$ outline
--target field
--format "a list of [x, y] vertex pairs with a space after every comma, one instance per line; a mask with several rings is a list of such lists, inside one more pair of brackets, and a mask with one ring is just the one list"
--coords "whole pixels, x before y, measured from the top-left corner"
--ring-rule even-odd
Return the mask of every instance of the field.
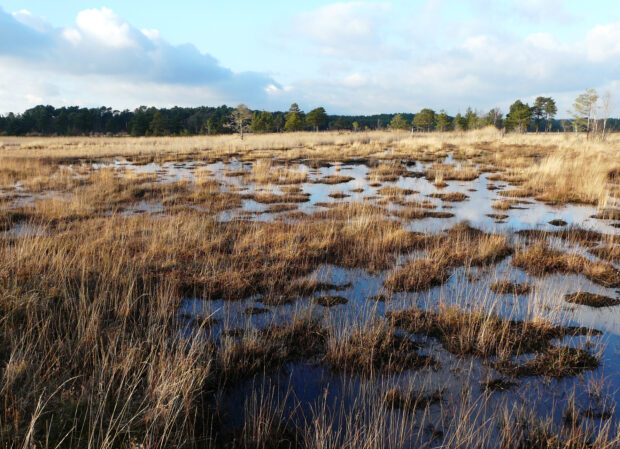
[[10, 448], [403, 448], [611, 448], [620, 446], [620, 359], [620, 136], [611, 133], [605, 142], [574, 134], [503, 134], [493, 128], [465, 133], [334, 132], [201, 137], [139, 138], [0, 138], [0, 446]]

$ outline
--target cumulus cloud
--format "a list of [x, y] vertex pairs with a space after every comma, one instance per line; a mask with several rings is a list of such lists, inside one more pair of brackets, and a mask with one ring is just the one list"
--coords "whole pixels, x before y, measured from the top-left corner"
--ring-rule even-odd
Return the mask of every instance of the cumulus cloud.
[[[260, 109], [280, 109], [295, 101], [307, 108], [325, 106], [331, 113], [366, 113], [419, 110], [424, 107], [444, 108], [453, 114], [469, 106], [485, 110], [497, 105], [505, 110], [517, 97], [527, 101], [538, 95], [553, 95], [558, 101], [559, 111], [566, 111], [575, 96], [586, 88], [610, 89], [616, 98], [620, 97], [620, 22], [583, 26], [569, 38], [558, 32], [557, 14], [573, 15], [560, 0], [527, 0], [499, 3], [491, 0], [473, 0], [466, 4], [458, 0], [428, 0], [423, 4], [403, 2], [337, 2], [297, 14], [290, 21], [290, 30], [275, 51], [281, 63], [279, 76], [287, 82], [283, 86], [264, 73], [236, 72], [221, 65], [213, 56], [201, 52], [192, 44], [172, 45], [155, 29], [137, 29], [107, 8], [80, 11], [72, 27], [56, 28], [25, 10], [9, 14], [0, 10], [0, 104], [8, 110], [22, 110], [36, 102], [134, 107], [140, 104], [169, 105], [232, 104], [243, 102]], [[509, 27], [516, 20], [529, 21], [527, 26]], [[534, 26], [538, 20], [555, 21], [553, 25]], [[271, 60], [265, 56], [265, 67], [270, 67]]]
[[294, 33], [309, 40], [321, 54], [354, 59], [366, 59], [381, 56], [377, 48], [389, 53], [392, 49], [387, 47], [384, 42], [384, 26], [392, 11], [391, 4], [387, 3], [354, 1], [352, 2], [341, 2], [329, 4], [314, 10], [301, 13], [294, 22]]
[[620, 57], [620, 22], [603, 25], [598, 25], [588, 32], [586, 38], [586, 46], [589, 59], [596, 62], [601, 62], [614, 59]]
[[[443, 16], [432, 19], [433, 27], [424, 26], [423, 34], [401, 33], [406, 24], [414, 24], [416, 15], [435, 15], [457, 5], [448, 0], [430, 0], [418, 11], [408, 10], [401, 5], [392, 7], [388, 18], [356, 3], [337, 3], [300, 16], [312, 32], [303, 34], [309, 45], [332, 48], [318, 36], [329, 36], [342, 44], [327, 52], [323, 62], [326, 76], [305, 79], [296, 83], [296, 90], [306, 103], [325, 102], [344, 112], [384, 112], [400, 110], [413, 111], [426, 107], [445, 108], [453, 114], [470, 106], [485, 110], [497, 105], [505, 109], [517, 98], [527, 101], [538, 95], [555, 95], [560, 101], [560, 110], [566, 110], [577, 92], [589, 87], [604, 89], [613, 87], [620, 76], [620, 24], [598, 25], [570, 41], [560, 40], [555, 33], [538, 31], [525, 35], [510, 30], [503, 21], [480, 28], [465, 20], [456, 23]], [[549, 20], [568, 19], [571, 14], [566, 11], [563, 0], [522, 0], [516, 5], [522, 15], [541, 20], [547, 15]], [[381, 59], [359, 59], [351, 64], [343, 63], [343, 56], [351, 50], [345, 43], [362, 41], [369, 36], [368, 45], [363, 45], [360, 50], [369, 51], [387, 43], [399, 51], [383, 53]], [[319, 23], [318, 18], [328, 16], [351, 20], [350, 16], [363, 18], [360, 25], [351, 28]], [[480, 0], [472, 20], [476, 21], [489, 1]]]
[[160, 37], [157, 30], [138, 30], [108, 8], [82, 10], [77, 16], [75, 27], [56, 28], [25, 10], [10, 14], [0, 10], [0, 56], [11, 59], [11, 65], [20, 67], [22, 71], [31, 70], [54, 72], [74, 77], [105, 76], [108, 81], [157, 84], [203, 89], [202, 99], [210, 95], [213, 101], [260, 103], [268, 99], [267, 87], [279, 84], [266, 74], [251, 72], [236, 73], [224, 67], [212, 56], [201, 52], [192, 44], [172, 45]]
[[566, 8], [566, 0], [518, 0], [514, 2], [514, 9], [524, 17], [537, 22], [548, 21], [552, 21], [567, 22], [575, 19], [574, 15], [569, 12]]

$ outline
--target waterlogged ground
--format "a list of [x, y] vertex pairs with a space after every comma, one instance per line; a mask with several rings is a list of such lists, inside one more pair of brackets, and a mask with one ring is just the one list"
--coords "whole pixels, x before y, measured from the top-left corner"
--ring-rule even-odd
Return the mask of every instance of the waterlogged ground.
[[[618, 235], [617, 221], [592, 218], [598, 212], [595, 206], [568, 204], [559, 206], [549, 205], [531, 198], [526, 198], [506, 211], [494, 209], [492, 203], [508, 199], [500, 194], [501, 190], [513, 188], [503, 181], [488, 181], [489, 173], [482, 173], [471, 181], [445, 181], [446, 187], [437, 188], [432, 181], [423, 177], [423, 172], [432, 167], [432, 163], [408, 161], [406, 173], [395, 181], [383, 181], [374, 186], [370, 167], [364, 163], [331, 163], [326, 167], [312, 168], [303, 163], [286, 163], [286, 170], [307, 174], [308, 182], [293, 184], [301, 189], [301, 193], [308, 196], [306, 201], [288, 205], [295, 210], [310, 214], [324, 209], [323, 203], [354, 202], [380, 203], [395, 211], [406, 208], [394, 203], [385, 204], [386, 197], [380, 193], [381, 188], [390, 187], [414, 190], [404, 199], [430, 202], [437, 207], [434, 211], [451, 213], [452, 217], [437, 219], [431, 217], [411, 220], [410, 229], [422, 232], [439, 232], [465, 220], [475, 227], [494, 232], [510, 233], [523, 229], [557, 230], [558, 226], [548, 223], [553, 220], [563, 220], [568, 227], [572, 225], [605, 233]], [[94, 168], [110, 167], [138, 174], [155, 175], [158, 182], [171, 183], [182, 181], [195, 182], [197, 172], [219, 181], [221, 190], [244, 194], [267, 193], [282, 195], [290, 184], [280, 186], [258, 184], [249, 179], [254, 163], [250, 162], [232, 161], [209, 163], [185, 162], [150, 163], [143, 165], [136, 165], [123, 159], [118, 159], [110, 163], [93, 164]], [[270, 204], [264, 204], [251, 199], [244, 199], [242, 208], [223, 212], [219, 219], [226, 220], [241, 216], [248, 219], [266, 221], [276, 219], [287, 219], [286, 213], [270, 214]], [[159, 213], [163, 211], [162, 204], [141, 202], [130, 208], [129, 212]], [[429, 196], [436, 193], [447, 194], [459, 191], [468, 197], [462, 201], [445, 201]], [[322, 179], [336, 175], [353, 178], [334, 185], [321, 183]], [[442, 162], [460, 168], [461, 164], [448, 155]], [[27, 195], [18, 200], [23, 203], [38, 197]], [[344, 193], [345, 198], [333, 198], [329, 195]], [[611, 198], [613, 208], [618, 199]]]
[[[386, 280], [396, 267], [372, 271], [324, 263], [304, 278], [318, 287], [280, 305], [266, 305], [261, 294], [244, 298], [188, 297], [181, 304], [179, 337], [198, 332], [220, 345], [242, 345], [260, 330], [288, 323], [298, 316], [312, 316], [342, 340], [373, 322], [385, 322], [391, 312], [410, 309], [433, 310], [452, 306], [462, 311], [477, 311], [516, 321], [545, 320], [563, 326], [577, 326], [601, 332], [555, 339], [553, 344], [584, 348], [601, 359], [598, 368], [581, 370], [577, 374], [561, 376], [512, 376], [498, 372], [490, 359], [448, 351], [436, 336], [397, 332], [419, 345], [419, 354], [433, 357], [434, 364], [397, 373], [375, 373], [371, 375], [339, 371], [319, 357], [311, 357], [249, 375], [222, 389], [217, 397], [220, 418], [232, 428], [244, 427], [253, 404], [269, 405], [302, 426], [322, 408], [339, 429], [384, 417], [383, 437], [406, 428], [410, 444], [445, 445], [460, 432], [451, 417], [469, 414], [469, 421], [483, 428], [504, 407], [530, 411], [535, 415], [550, 419], [560, 428], [572, 419], [572, 425], [590, 429], [615, 429], [620, 417], [620, 357], [620, 306], [595, 307], [567, 302], [564, 297], [575, 292], [586, 292], [620, 300], [620, 286], [594, 280], [578, 272], [535, 275], [513, 265], [513, 254], [484, 266], [454, 266], [445, 282], [415, 292], [386, 288]], [[404, 161], [395, 173], [381, 172], [381, 161], [357, 161], [314, 164], [307, 161], [287, 162], [272, 161], [259, 175], [265, 178], [281, 169], [300, 174], [302, 181], [260, 182], [253, 161], [183, 162], [136, 164], [119, 158], [90, 166], [66, 165], [77, 177], [103, 169], [113, 169], [121, 176], [151, 176], [154, 183], [215, 181], [220, 192], [241, 195], [241, 207], [224, 208], [215, 215], [219, 221], [298, 222], [332, 209], [335, 203], [356, 203], [383, 208], [385, 216], [405, 222], [405, 229], [429, 235], [441, 234], [463, 222], [486, 233], [506, 235], [510, 245], [522, 249], [534, 244], [521, 230], [553, 231], [578, 228], [605, 235], [596, 245], [548, 235], [544, 238], [550, 248], [612, 265], [618, 275], [619, 258], [600, 258], [589, 250], [611, 241], [614, 246], [620, 233], [617, 220], [594, 218], [599, 211], [595, 206], [578, 204], [550, 205], [530, 197], [509, 197], [504, 193], [518, 187], [484, 170], [468, 181], [441, 179], [427, 175], [437, 162]], [[166, 203], [147, 199], [116, 207], [106, 214], [166, 216], [170, 213]], [[21, 208], [53, 196], [67, 196], [62, 191], [27, 192], [17, 185], [6, 208]], [[378, 406], [393, 388], [415, 392], [428, 400], [417, 407]], [[15, 237], [36, 234], [37, 226], [21, 222], [3, 232]], [[502, 281], [529, 286], [528, 292], [493, 292], [490, 286]], [[413, 250], [399, 258], [397, 267], [419, 257], [422, 253]], [[464, 162], [448, 156], [440, 162], [459, 170]], [[337, 298], [330, 308], [316, 300], [329, 296]], [[485, 382], [502, 379], [497, 388], [484, 388]], [[613, 197], [606, 208], [612, 210], [618, 207]], [[360, 423], [351, 423], [346, 416], [359, 416]], [[516, 357], [523, 362], [532, 358], [531, 353]], [[512, 200], [511, 204], [498, 208], [498, 203]], [[493, 429], [488, 438], [499, 438]]]
[[[241, 333], [282, 323], [309, 308], [333, 329], [346, 335], [348, 330], [384, 316], [386, 312], [417, 307], [431, 309], [438, 303], [460, 307], [479, 307], [514, 321], [544, 317], [552, 322], [601, 330], [601, 336], [567, 337], [557, 343], [600, 351], [601, 367], [583, 374], [557, 379], [534, 376], [516, 380], [503, 391], [490, 393], [480, 385], [491, 379], [508, 379], [474, 357], [464, 358], [451, 354], [432, 338], [422, 338], [424, 352], [440, 361], [440, 368], [426, 368], [371, 380], [358, 376], [342, 375], [319, 363], [294, 363], [274, 373], [249, 379], [223, 394], [221, 399], [226, 418], [233, 425], [242, 426], [244, 419], [243, 405], [254, 394], [286, 405], [286, 410], [301, 421], [309, 418], [310, 410], [322, 404], [333, 410], [335, 422], [346, 414], [340, 409], [353, 410], [360, 407], [360, 390], [368, 403], [381, 402], [386, 392], [396, 387], [430, 394], [439, 392], [442, 399], [417, 412], [418, 427], [424, 441], [443, 440], [442, 433], [456, 430], [443, 427], [446, 413], [463, 413], [471, 408], [477, 409], [476, 421], [480, 424], [494, 417], [500, 405], [512, 402], [562, 423], [566, 420], [567, 410], [574, 405], [587, 426], [615, 426], [619, 416], [615, 411], [620, 395], [620, 307], [597, 308], [566, 303], [563, 298], [569, 293], [583, 291], [620, 299], [619, 288], [606, 288], [579, 275], [558, 273], [538, 278], [512, 266], [510, 257], [491, 267], [456, 269], [446, 284], [419, 293], [387, 292], [383, 285], [387, 272], [371, 273], [362, 269], [345, 269], [334, 265], [322, 266], [307, 278], [332, 286], [278, 307], [263, 306], [260, 296], [238, 301], [187, 299], [179, 313], [187, 319], [189, 333], [196, 317], [209, 317], [213, 322], [207, 333], [215, 338], [243, 338]], [[309, 199], [290, 208], [310, 215], [324, 209], [325, 203], [362, 201], [385, 206], [390, 212], [407, 208], [392, 202], [387, 203], [380, 190], [387, 186], [416, 191], [405, 199], [430, 202], [435, 212], [446, 212], [452, 216], [411, 219], [407, 227], [411, 230], [426, 233], [439, 233], [465, 220], [472, 226], [487, 232], [506, 234], [516, 244], [524, 240], [515, 232], [528, 229], [555, 231], [565, 227], [576, 227], [613, 235], [620, 233], [613, 221], [592, 218], [598, 211], [592, 206], [570, 204], [555, 206], [528, 198], [507, 210], [493, 209], [493, 203], [507, 199], [498, 193], [510, 187], [504, 182], [491, 182], [485, 173], [471, 181], [450, 181], [441, 189], [419, 174], [431, 164], [414, 163], [406, 169], [415, 176], [405, 176], [373, 186], [367, 164], [338, 164], [314, 169], [302, 164], [288, 165], [287, 169], [307, 173], [308, 181], [298, 186]], [[241, 171], [251, 171], [252, 164], [236, 162], [218, 163], [205, 166], [224, 187], [236, 192], [254, 193], [267, 190], [237, 174]], [[269, 206], [245, 198], [240, 209], [220, 213], [221, 221], [241, 217], [248, 220], [296, 220], [290, 212], [270, 213]], [[137, 171], [157, 174], [162, 182], [193, 180], [196, 165], [189, 163], [132, 167]], [[532, 290], [527, 294], [493, 293], [488, 286], [502, 280], [529, 285]], [[313, 299], [332, 294], [347, 299], [347, 303], [327, 308], [314, 304]], [[555, 239], [552, 243], [554, 247], [596, 259], [583, 248]], [[461, 192], [468, 196], [464, 201], [450, 202], [428, 196], [437, 193]], [[336, 175], [349, 176], [351, 180], [333, 185], [312, 182]], [[162, 212], [158, 204], [144, 205], [142, 210], [151, 213]], [[267, 192], [280, 195], [287, 193], [277, 186], [270, 186]], [[222, 336], [232, 329], [241, 329], [236, 337]], [[562, 220], [561, 226], [550, 224], [551, 220]], [[345, 198], [334, 198], [329, 195], [344, 193]], [[377, 295], [384, 295], [389, 299], [376, 301]], [[254, 307], [257, 314], [247, 314]], [[455, 163], [448, 157], [445, 163]]]

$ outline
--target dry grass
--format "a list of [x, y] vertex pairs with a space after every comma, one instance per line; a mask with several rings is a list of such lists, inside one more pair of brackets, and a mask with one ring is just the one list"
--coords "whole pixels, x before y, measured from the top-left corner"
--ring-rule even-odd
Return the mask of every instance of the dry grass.
[[549, 347], [552, 340], [569, 335], [579, 335], [589, 332], [585, 329], [577, 328], [563, 328], [544, 321], [521, 322], [503, 319], [490, 313], [481, 312], [468, 312], [451, 307], [440, 307], [438, 311], [429, 311], [413, 309], [390, 313], [389, 318], [394, 326], [415, 334], [422, 334], [437, 338], [448, 351], [461, 355], [476, 355], [482, 357], [500, 356], [502, 358], [508, 358], [513, 355], [517, 355], [543, 351]]
[[506, 361], [502, 361], [495, 364], [494, 368], [502, 373], [517, 377], [544, 376], [558, 378], [577, 375], [587, 371], [596, 369], [600, 363], [598, 358], [583, 349], [563, 346], [552, 346], [524, 363], [514, 363]]
[[576, 254], [565, 253], [560, 251], [551, 249], [544, 243], [536, 243], [536, 244], [522, 251], [517, 252], [513, 257], [512, 264], [516, 267], [520, 268], [533, 275], [540, 276], [557, 272], [562, 273], [567, 273], [580, 274], [593, 281], [606, 287], [620, 287], [620, 272], [610, 264], [602, 262], [591, 261], [584, 257]]
[[620, 300], [615, 299], [607, 296], [597, 294], [593, 294], [588, 292], [576, 292], [565, 296], [565, 300], [570, 303], [585, 305], [596, 308], [605, 307], [615, 306], [620, 304]]
[[385, 287], [394, 291], [420, 291], [443, 283], [449, 279], [451, 269], [461, 266], [471, 267], [489, 265], [500, 261], [512, 253], [512, 249], [504, 235], [487, 234], [462, 223], [450, 229], [446, 235], [442, 235], [426, 240], [423, 257], [409, 261], [388, 275], [384, 282]]
[[461, 202], [466, 200], [470, 197], [460, 192], [453, 192], [451, 193], [434, 193], [429, 195], [429, 196], [434, 198], [438, 198], [444, 201], [451, 202]]
[[525, 284], [521, 284], [513, 283], [509, 281], [501, 281], [491, 285], [489, 288], [492, 291], [496, 293], [504, 294], [523, 295], [529, 293], [531, 289], [530, 285]]
[[338, 340], [331, 340], [327, 354], [327, 360], [332, 369], [360, 373], [368, 375], [386, 373], [399, 373], [409, 369], [417, 369], [436, 365], [435, 360], [431, 357], [418, 354], [419, 345], [407, 338], [382, 327], [378, 327], [359, 331], [342, 341]]
[[[309, 201], [300, 184], [313, 182], [339, 185], [352, 180], [340, 172], [319, 179], [313, 169], [346, 162], [367, 164], [370, 182], [381, 185], [408, 177], [428, 176], [433, 181], [468, 180], [490, 171], [528, 194], [548, 202], [597, 202], [605, 219], [615, 216], [608, 197], [617, 182], [617, 136], [604, 143], [585, 141], [582, 136], [504, 136], [488, 129], [475, 133], [413, 135], [406, 133], [309, 133], [249, 136], [243, 142], [233, 136], [178, 138], [0, 138], [0, 182], [3, 191], [1, 229], [32, 225], [37, 232], [0, 235], [0, 444], [9, 448], [52, 447], [235, 447], [376, 448], [433, 445], [444, 447], [485, 447], [488, 434], [470, 421], [480, 404], [464, 407], [459, 416], [441, 411], [441, 424], [426, 433], [423, 419], [414, 425], [391, 409], [428, 408], [437, 398], [420, 390], [369, 387], [351, 411], [338, 407], [338, 422], [334, 426], [329, 403], [318, 404], [305, 423], [292, 422], [280, 399], [260, 397], [256, 388], [247, 396], [242, 429], [229, 429], [220, 421], [219, 400], [223, 391], [301, 361], [327, 367], [345, 377], [360, 374], [364, 380], [438, 365], [407, 332], [433, 336], [454, 354], [497, 358], [497, 368], [511, 375], [573, 376], [596, 366], [596, 357], [586, 351], [552, 346], [550, 340], [585, 332], [540, 321], [513, 322], [486, 312], [449, 309], [400, 311], [389, 315], [397, 330], [383, 324], [346, 325], [343, 331], [328, 319], [352, 304], [327, 309], [311, 305], [307, 317], [294, 303], [301, 297], [330, 305], [344, 303], [344, 297], [324, 294], [349, 288], [349, 284], [329, 284], [308, 276], [320, 267], [332, 265], [365, 270], [383, 278], [390, 290], [421, 290], [446, 282], [455, 267], [491, 266], [513, 252], [507, 236], [485, 233], [462, 224], [440, 235], [427, 235], [409, 231], [407, 219], [450, 216], [449, 212], [433, 212], [433, 202], [405, 198], [414, 190], [385, 185], [378, 191], [388, 202], [327, 203], [321, 212], [295, 213], [296, 204]], [[558, 234], [527, 235], [533, 240], [558, 239], [588, 247], [602, 262], [555, 251], [539, 243], [516, 253], [514, 263], [532, 273], [560, 272], [581, 274], [606, 286], [618, 285], [618, 272], [607, 261], [617, 261], [617, 241], [610, 236], [573, 231]], [[191, 179], [162, 183], [158, 172], [142, 174], [129, 168], [94, 168], [93, 164], [124, 158], [135, 164], [199, 161]], [[241, 303], [238, 308], [242, 323], [229, 328], [226, 318], [179, 313], [184, 298], [222, 299], [225, 308], [256, 294], [264, 307]], [[544, 436], [557, 449], [580, 439], [505, 426], [518, 448], [530, 447]], [[273, 222], [247, 221], [238, 210], [246, 199], [262, 202], [268, 213], [294, 211]], [[244, 168], [218, 173], [200, 164], [241, 160]], [[140, 203], [155, 207], [162, 213], [120, 215]], [[497, 290], [521, 295], [523, 286], [501, 283]], [[411, 171], [416, 160], [434, 163], [426, 173]], [[277, 322], [278, 311], [293, 308], [293, 316]], [[32, 203], [13, 205], [23, 195], [36, 194]], [[364, 313], [371, 317], [382, 304], [372, 301]], [[513, 356], [533, 352], [531, 360], [516, 362]], [[218, 218], [225, 210], [237, 218], [227, 223]], [[441, 163], [451, 153], [461, 166]], [[392, 389], [390, 407], [384, 407], [385, 391]], [[465, 195], [444, 194], [445, 202]], [[252, 320], [265, 320], [263, 328], [254, 327]], [[312, 318], [312, 313], [324, 316], [325, 323]]]

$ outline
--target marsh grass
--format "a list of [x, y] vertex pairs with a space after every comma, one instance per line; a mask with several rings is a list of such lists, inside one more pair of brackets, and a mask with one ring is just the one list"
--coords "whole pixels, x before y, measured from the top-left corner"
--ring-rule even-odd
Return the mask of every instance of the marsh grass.
[[[438, 403], [430, 388], [402, 387], [398, 377], [415, 373], [426, 379], [442, 368], [423, 337], [435, 338], [449, 353], [477, 358], [512, 376], [574, 376], [597, 367], [599, 354], [550, 341], [593, 332], [553, 324], [536, 317], [522, 322], [492, 314], [494, 303], [468, 309], [452, 308], [440, 301], [436, 308], [393, 310], [392, 290], [422, 290], [445, 283], [457, 268], [490, 267], [513, 254], [515, 244], [504, 235], [486, 233], [463, 224], [437, 235], [411, 232], [407, 219], [451, 216], [429, 201], [409, 198], [415, 191], [386, 183], [423, 176], [438, 182], [474, 179], [486, 173], [546, 202], [597, 203], [603, 218], [614, 217], [608, 198], [617, 179], [616, 136], [605, 143], [588, 142], [581, 136], [503, 136], [488, 130], [473, 133], [413, 135], [406, 133], [302, 133], [248, 137], [242, 142], [231, 136], [184, 138], [0, 138], [0, 184], [7, 196], [3, 199], [0, 227], [9, 231], [19, 224], [36, 226], [37, 233], [1, 234], [0, 245], [0, 444], [9, 448], [52, 447], [201, 447], [288, 448], [497, 447], [497, 431], [507, 447], [612, 448], [618, 439], [601, 428], [585, 433], [559, 431], [549, 424], [515, 422], [512, 402], [499, 412], [509, 417], [498, 430], [499, 419], [484, 416], [487, 398], [445, 395]], [[535, 275], [551, 272], [575, 273], [609, 286], [618, 284], [616, 238], [571, 230], [562, 234], [521, 235], [535, 245], [518, 247], [512, 263]], [[301, 420], [293, 420], [285, 403], [296, 400], [254, 387], [246, 397], [241, 428], [229, 429], [218, 399], [244, 382], [283, 372], [297, 362], [319, 366], [344, 379], [343, 393], [356, 398], [348, 404], [319, 397]], [[355, 302], [325, 310], [310, 302], [352, 286], [317, 280], [310, 275], [323, 265], [365, 270], [391, 290], [368, 302], [364, 323], [346, 324], [339, 313]], [[303, 183], [345, 184], [353, 179], [339, 169], [344, 162], [368, 165], [368, 180], [388, 202], [329, 202], [323, 210], [296, 211], [297, 204], [309, 201]], [[199, 162], [187, 181], [161, 182], [161, 172], [147, 173], [111, 165], [121, 159], [136, 165]], [[550, 249], [544, 242], [557, 239], [589, 248], [599, 261]], [[179, 313], [188, 298], [214, 304], [207, 314]], [[140, 203], [161, 205], [163, 213], [120, 215]], [[266, 213], [292, 212], [275, 221], [248, 220], [244, 213], [262, 217]], [[241, 162], [228, 171], [205, 167], [212, 163]], [[240, 210], [250, 199], [266, 205], [260, 211]], [[336, 166], [335, 174], [321, 177], [313, 169]], [[412, 169], [422, 160], [433, 164], [426, 174]], [[237, 322], [221, 311], [237, 307], [241, 319]], [[515, 285], [500, 284], [499, 291], [520, 294]], [[241, 219], [219, 220], [224, 210]], [[385, 407], [385, 392], [394, 391], [390, 407]], [[461, 165], [444, 163], [450, 153]], [[34, 201], [15, 206], [22, 195]], [[595, 416], [597, 408], [584, 408], [585, 415]], [[505, 200], [512, 208], [525, 200]], [[247, 298], [260, 298], [260, 308]], [[377, 312], [387, 308], [387, 321]], [[294, 310], [282, 320], [281, 310]]]
[[565, 300], [570, 303], [578, 304], [596, 308], [605, 307], [615, 306], [620, 304], [620, 300], [615, 299], [604, 295], [595, 294], [587, 292], [576, 292], [565, 296]]
[[542, 320], [520, 322], [501, 318], [495, 315], [481, 311], [467, 312], [454, 307], [443, 306], [436, 311], [430, 311], [414, 309], [392, 312], [387, 315], [393, 325], [414, 334], [422, 334], [437, 338], [448, 351], [461, 355], [474, 355], [486, 358], [496, 356], [507, 359], [511, 356], [542, 351], [549, 347], [552, 340], [569, 335], [582, 335], [590, 333], [589, 329], [557, 326]]
[[426, 245], [419, 248], [424, 249], [421, 258], [411, 260], [395, 270], [387, 276], [384, 285], [391, 290], [398, 291], [421, 291], [442, 284], [450, 278], [452, 269], [461, 266], [482, 266], [492, 264], [500, 261], [512, 253], [512, 248], [505, 236], [496, 234], [488, 234], [471, 227], [464, 223], [460, 223], [447, 231], [446, 235], [439, 235], [426, 240]]
[[581, 274], [594, 282], [607, 287], [620, 287], [620, 274], [617, 269], [608, 263], [597, 261], [592, 261], [582, 256], [572, 253], [567, 253], [553, 249], [543, 242], [539, 242], [523, 250], [518, 252], [513, 256], [512, 263], [514, 266], [520, 268], [533, 275], [538, 276], [559, 272], [560, 273], [566, 273]]
[[369, 375], [384, 373], [398, 373], [407, 370], [434, 366], [438, 363], [431, 357], [419, 354], [420, 346], [405, 336], [400, 335], [388, 328], [378, 326], [375, 328], [363, 329], [354, 333], [343, 341], [331, 339], [329, 345], [327, 355], [327, 361], [332, 369]]
[[524, 295], [530, 292], [531, 288], [528, 284], [521, 284], [513, 283], [509, 281], [501, 281], [491, 285], [489, 288], [492, 292], [503, 294]]

